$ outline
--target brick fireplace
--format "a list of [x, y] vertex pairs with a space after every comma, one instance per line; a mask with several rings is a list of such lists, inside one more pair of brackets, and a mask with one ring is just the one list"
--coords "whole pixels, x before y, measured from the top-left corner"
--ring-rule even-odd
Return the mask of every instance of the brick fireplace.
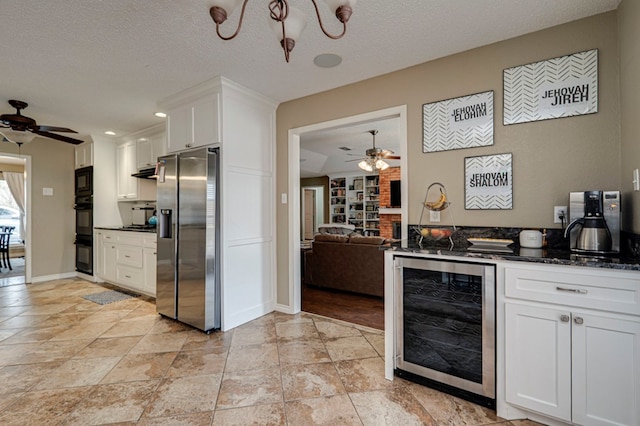
[[[390, 182], [396, 180], [400, 180], [401, 176], [401, 171], [400, 167], [390, 167], [385, 170], [379, 172], [379, 205], [381, 209], [390, 207]], [[400, 214], [389, 214], [379, 213], [379, 222], [380, 236], [387, 238], [394, 238], [394, 224], [401, 222], [402, 219]]]

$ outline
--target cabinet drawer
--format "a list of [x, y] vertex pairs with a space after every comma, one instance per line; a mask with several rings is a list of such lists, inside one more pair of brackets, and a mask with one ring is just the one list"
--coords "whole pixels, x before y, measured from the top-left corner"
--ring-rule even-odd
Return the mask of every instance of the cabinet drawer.
[[116, 246], [116, 263], [120, 265], [126, 265], [139, 268], [142, 268], [143, 262], [142, 249], [138, 247], [120, 246]]
[[102, 240], [104, 241], [111, 242], [115, 242], [116, 240], [116, 234], [115, 232], [101, 231], [102, 233]]
[[127, 232], [117, 232], [117, 242], [121, 244], [125, 244], [138, 246], [142, 246], [142, 235], [139, 233], [125, 231]]
[[133, 288], [139, 289], [143, 287], [144, 283], [143, 271], [140, 269], [119, 265], [116, 269], [116, 281], [121, 284], [129, 286]]
[[154, 234], [146, 235], [143, 238], [143, 247], [152, 248], [156, 249], [157, 245], [157, 240], [155, 232]]
[[532, 268], [505, 267], [505, 295], [508, 297], [616, 312], [640, 315], [640, 274], [636, 272], [603, 270], [591, 268], [546, 267]]

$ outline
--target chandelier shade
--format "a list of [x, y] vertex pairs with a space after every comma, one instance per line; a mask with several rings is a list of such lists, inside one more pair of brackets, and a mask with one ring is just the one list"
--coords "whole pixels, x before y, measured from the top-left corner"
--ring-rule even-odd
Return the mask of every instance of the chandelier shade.
[[[289, 0], [270, 0], [269, 5], [269, 11], [270, 25], [282, 47], [287, 62], [289, 62], [289, 54], [306, 26], [306, 17], [302, 11], [289, 6]], [[210, 11], [210, 15], [216, 25], [216, 33], [222, 40], [229, 40], [235, 38], [241, 29], [248, 0], [212, 0]], [[340, 39], [346, 32], [346, 26], [357, 0], [324, 0], [338, 20], [344, 25], [341, 34], [331, 34], [325, 30], [316, 0], [309, 0], [313, 5], [322, 32], [328, 37], [334, 39]], [[242, 4], [241, 13], [235, 32], [227, 36], [223, 35], [220, 31], [220, 27], [240, 4]]]

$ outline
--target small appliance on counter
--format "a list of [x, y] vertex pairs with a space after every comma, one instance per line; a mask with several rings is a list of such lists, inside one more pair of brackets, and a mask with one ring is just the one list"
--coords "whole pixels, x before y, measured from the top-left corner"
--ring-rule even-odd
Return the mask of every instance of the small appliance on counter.
[[569, 237], [570, 247], [572, 251], [584, 253], [607, 254], [620, 253], [620, 228], [621, 222], [620, 191], [596, 191], [571, 192], [569, 198], [569, 223], [564, 234], [565, 238]]
[[137, 204], [132, 207], [132, 225], [137, 226], [153, 225], [149, 221], [155, 211], [155, 207], [151, 205], [145, 204]]
[[519, 235], [519, 241], [520, 247], [535, 249], [542, 248], [543, 244], [543, 235], [540, 231], [534, 230], [522, 230]]

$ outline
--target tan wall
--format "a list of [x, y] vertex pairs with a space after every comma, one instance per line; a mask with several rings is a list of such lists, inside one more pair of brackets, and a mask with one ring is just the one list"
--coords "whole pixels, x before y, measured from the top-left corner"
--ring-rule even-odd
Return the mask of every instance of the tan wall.
[[[553, 205], [566, 205], [568, 191], [620, 187], [620, 158], [617, 17], [614, 11], [455, 55], [311, 96], [280, 104], [277, 113], [277, 193], [286, 192], [288, 179], [287, 134], [289, 129], [406, 104], [408, 112], [408, 173], [409, 223], [416, 223], [420, 213], [420, 202], [429, 183], [439, 181], [447, 187], [458, 225], [536, 227], [553, 227]], [[599, 113], [591, 115], [507, 126], [502, 126], [502, 71], [506, 68], [586, 50], [599, 48]], [[427, 154], [422, 154], [422, 104], [479, 92], [494, 89], [494, 146]], [[514, 200], [513, 211], [464, 211], [464, 157], [513, 152]], [[289, 260], [287, 205], [278, 204], [278, 303], [288, 305]]]
[[636, 0], [623, 0], [618, 10], [620, 65], [621, 121], [621, 156], [622, 160], [621, 173], [621, 179], [624, 211], [623, 224], [624, 229], [636, 233], [640, 233], [640, 192], [632, 192], [632, 170], [640, 167], [640, 42], [640, 2]]
[[[32, 220], [31, 240], [32, 246], [32, 277], [69, 273], [75, 271], [75, 248], [73, 244], [75, 221], [73, 206], [74, 198], [74, 145], [42, 138], [36, 138], [30, 143], [22, 146], [21, 153], [31, 156], [32, 165], [31, 170], [32, 188], [31, 208]], [[16, 146], [9, 143], [1, 143], [0, 152], [17, 154], [18, 150]], [[53, 196], [42, 196], [43, 187], [53, 188]]]

